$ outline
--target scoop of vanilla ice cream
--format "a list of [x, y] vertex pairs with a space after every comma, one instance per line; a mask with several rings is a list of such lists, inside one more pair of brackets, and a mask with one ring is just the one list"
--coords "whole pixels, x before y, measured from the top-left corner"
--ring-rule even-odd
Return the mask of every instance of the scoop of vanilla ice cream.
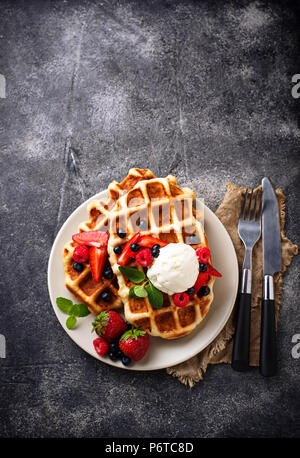
[[151, 282], [157, 289], [170, 295], [177, 293], [183, 292], [194, 285], [199, 273], [199, 262], [194, 249], [189, 245], [182, 243], [169, 243], [168, 245], [160, 249], [160, 253], [158, 257], [154, 259], [153, 263], [148, 269], [147, 276]]

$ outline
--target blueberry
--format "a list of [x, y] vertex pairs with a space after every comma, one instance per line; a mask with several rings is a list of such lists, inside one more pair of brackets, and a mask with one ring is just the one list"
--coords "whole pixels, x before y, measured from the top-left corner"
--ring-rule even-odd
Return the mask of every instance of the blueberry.
[[132, 324], [128, 323], [126, 323], [127, 327], [127, 331], [128, 330], [132, 329]]
[[122, 252], [122, 247], [120, 245], [116, 245], [118, 246], [115, 246], [113, 251], [114, 251], [115, 254], [120, 255]]
[[192, 287], [188, 289], [187, 288], [186, 293], [190, 295], [194, 294], [195, 290], [194, 287]]
[[111, 295], [109, 290], [104, 290], [100, 295], [100, 297], [103, 301], [108, 302], [111, 300]]
[[109, 345], [109, 352], [112, 353], [116, 354], [116, 356], [119, 350], [119, 347], [118, 342], [111, 342]]
[[128, 366], [131, 362], [131, 360], [128, 356], [124, 355], [122, 358], [122, 363], [124, 366]]
[[140, 247], [137, 243], [133, 243], [130, 245], [130, 249], [134, 252], [135, 252], [139, 251]]
[[126, 231], [124, 229], [120, 228], [117, 230], [117, 234], [120, 238], [124, 238], [126, 235]]
[[157, 258], [159, 256], [160, 252], [160, 245], [158, 244], [156, 244], [152, 247], [151, 252], [152, 256], [155, 258]]
[[147, 221], [145, 220], [140, 220], [138, 224], [139, 228], [142, 230], [146, 230], [148, 227]]
[[114, 353], [110, 352], [109, 353], [108, 355], [110, 359], [115, 362], [118, 360], [118, 356]]
[[207, 264], [205, 263], [199, 263], [199, 271], [202, 272], [206, 272], [207, 270]]
[[120, 360], [121, 358], [122, 360], [123, 355], [124, 356], [123, 352], [119, 349], [120, 350], [117, 350], [116, 354]]
[[119, 346], [118, 341], [114, 341], [109, 344], [109, 354], [114, 355], [114, 361], [115, 361], [122, 358], [123, 357], [123, 353], [119, 348]]
[[197, 297], [207, 296], [210, 292], [210, 288], [207, 286], [202, 286], [199, 290], [197, 294], [199, 296]]
[[80, 263], [75, 262], [73, 265], [73, 269], [77, 271], [78, 272], [82, 272], [84, 268], [84, 265]]
[[103, 274], [102, 274], [105, 279], [111, 279], [113, 276], [113, 272], [110, 266], [106, 266], [103, 272]]

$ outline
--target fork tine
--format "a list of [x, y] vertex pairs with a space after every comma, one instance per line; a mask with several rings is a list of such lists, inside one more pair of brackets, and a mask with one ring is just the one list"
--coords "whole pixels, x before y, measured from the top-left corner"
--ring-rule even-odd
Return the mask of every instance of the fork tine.
[[245, 219], [249, 219], [250, 221], [250, 212], [252, 200], [253, 192], [252, 188], [251, 190], [250, 195], [249, 205], [248, 208], [246, 212]]
[[258, 189], [255, 194], [255, 199], [253, 211], [253, 219], [256, 220], [256, 217], [258, 213], [257, 209], [257, 205], [259, 193]]
[[261, 193], [261, 199], [258, 212], [258, 220], [262, 219], [261, 218], [262, 212], [262, 208], [263, 196], [262, 194], [264, 193]]
[[248, 192], [248, 189], [246, 189], [245, 196], [244, 195], [244, 200], [243, 202], [241, 211], [240, 215], [244, 220], [244, 212], [246, 204]]

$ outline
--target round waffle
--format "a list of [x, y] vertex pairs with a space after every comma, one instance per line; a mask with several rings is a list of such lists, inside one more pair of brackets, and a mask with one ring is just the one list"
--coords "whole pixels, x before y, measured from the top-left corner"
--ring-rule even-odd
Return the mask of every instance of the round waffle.
[[[201, 322], [209, 310], [213, 297], [213, 289], [214, 277], [209, 277], [207, 285], [211, 288], [209, 295], [200, 298], [196, 295], [192, 297], [187, 305], [181, 308], [175, 305], [171, 296], [163, 293], [164, 299], [162, 308], [158, 309], [153, 308], [147, 298], [129, 298], [129, 290], [134, 284], [121, 274], [118, 268], [117, 257], [114, 251], [114, 246], [125, 244], [137, 231], [144, 235], [153, 235], [164, 241], [171, 243], [188, 243], [195, 249], [201, 246], [209, 246], [201, 221], [201, 212], [197, 212], [193, 206], [195, 194], [190, 188], [178, 188], [176, 178], [172, 176], [164, 178], [155, 178], [137, 183], [127, 194], [119, 198], [118, 203], [110, 213], [110, 236], [108, 244], [108, 250], [112, 268], [117, 277], [119, 286], [119, 294], [124, 304], [125, 320], [145, 330], [152, 335], [168, 339], [173, 339], [187, 335]], [[125, 239], [120, 239], [116, 233], [119, 228], [126, 230], [127, 234]], [[143, 270], [143, 268], [133, 259], [127, 266]]]
[[[74, 262], [73, 257], [74, 250], [77, 245], [75, 242], [71, 241], [65, 244], [63, 251], [63, 260], [65, 275], [65, 284], [69, 291], [80, 301], [86, 304], [92, 313], [97, 314], [103, 310], [116, 309], [122, 307], [122, 300], [118, 293], [119, 286], [115, 275], [110, 279], [101, 278], [99, 282], [95, 283], [92, 277], [90, 266], [88, 262], [83, 264], [84, 268], [82, 272], [77, 272], [73, 267]], [[129, 170], [128, 175], [119, 183], [113, 181], [108, 188], [108, 200], [104, 202], [100, 200], [94, 200], [88, 205], [89, 221], [81, 223], [77, 232], [96, 231], [108, 231], [110, 215], [113, 208], [116, 205], [118, 198], [126, 193], [136, 185], [139, 181], [154, 178], [154, 174], [150, 170], [133, 168]], [[101, 300], [101, 293], [105, 290], [109, 290], [111, 299], [108, 301]]]

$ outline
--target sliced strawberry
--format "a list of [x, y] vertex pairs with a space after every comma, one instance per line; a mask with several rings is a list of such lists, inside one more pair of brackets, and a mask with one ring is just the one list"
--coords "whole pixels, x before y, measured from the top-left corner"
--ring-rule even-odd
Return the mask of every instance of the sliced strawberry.
[[152, 248], [153, 246], [157, 244], [161, 247], [164, 247], [169, 244], [168, 243], [161, 240], [156, 237], [148, 235], [145, 235], [140, 238], [139, 243], [140, 246], [148, 248]]
[[125, 266], [130, 262], [131, 258], [133, 258], [137, 255], [130, 249], [130, 245], [138, 242], [140, 238], [140, 234], [138, 231], [131, 239], [127, 241], [122, 250], [122, 252], [117, 261], [120, 266]]
[[197, 293], [201, 287], [207, 283], [209, 275], [207, 272], [200, 272], [197, 278], [196, 282], [194, 286], [195, 291], [196, 295]]
[[107, 246], [109, 236], [108, 233], [104, 232], [96, 231], [90, 231], [86, 232], [81, 232], [73, 235], [72, 237], [73, 241], [81, 245], [94, 246], [99, 248], [100, 247]]
[[207, 264], [207, 269], [206, 273], [212, 276], [217, 277], [222, 277], [222, 274], [217, 271], [214, 267], [209, 264]]
[[94, 246], [92, 246], [89, 251], [89, 260], [93, 279], [96, 283], [100, 281], [104, 267], [107, 257], [107, 246], [99, 248]]

